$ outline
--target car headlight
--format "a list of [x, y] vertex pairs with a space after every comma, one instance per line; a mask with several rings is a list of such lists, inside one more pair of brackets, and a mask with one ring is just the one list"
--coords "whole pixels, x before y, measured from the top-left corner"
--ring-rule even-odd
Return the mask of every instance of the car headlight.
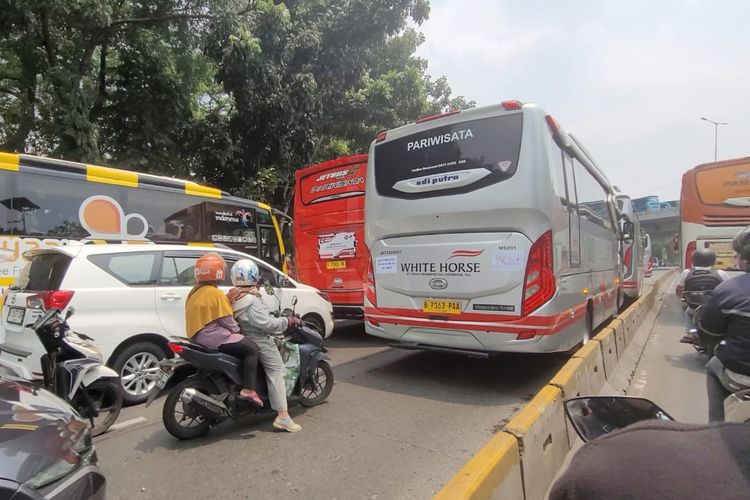
[[75, 436], [66, 442], [68, 446], [57, 451], [60, 458], [23, 483], [29, 487], [36, 490], [53, 483], [69, 475], [76, 470], [96, 462], [96, 455], [91, 434], [86, 424], [79, 420], [73, 420], [65, 430], [61, 431], [61, 435], [67, 434]]

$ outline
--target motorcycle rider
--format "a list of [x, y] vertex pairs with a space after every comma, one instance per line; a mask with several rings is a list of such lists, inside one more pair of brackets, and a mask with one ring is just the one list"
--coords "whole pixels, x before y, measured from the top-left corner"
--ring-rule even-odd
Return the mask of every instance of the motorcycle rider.
[[709, 421], [724, 421], [724, 399], [731, 394], [728, 384], [728, 378], [725, 368], [737, 373], [750, 376], [750, 225], [739, 233], [733, 240], [733, 248], [737, 255], [740, 269], [746, 273], [723, 282], [714, 289], [703, 308], [700, 326], [706, 333], [725, 337], [706, 366], [707, 372], [707, 391], [709, 403]]
[[301, 426], [293, 421], [288, 412], [285, 382], [285, 368], [279, 350], [270, 334], [284, 332], [289, 328], [299, 326], [302, 320], [295, 317], [274, 317], [260, 295], [258, 286], [261, 278], [258, 265], [250, 259], [242, 259], [234, 264], [230, 272], [233, 287], [227, 295], [232, 305], [233, 313], [243, 334], [252, 339], [259, 349], [260, 360], [265, 370], [268, 384], [271, 407], [278, 412], [273, 424], [274, 428], [290, 432], [297, 432], [301, 430]]
[[685, 311], [685, 335], [680, 339], [680, 343], [697, 343], [699, 339], [695, 331], [694, 318], [695, 309], [703, 303], [696, 303], [695, 293], [691, 296], [690, 292], [707, 292], [713, 289], [723, 281], [729, 279], [729, 275], [723, 270], [714, 271], [713, 267], [716, 261], [716, 253], [710, 249], [701, 249], [693, 252], [691, 256], [692, 265], [690, 269], [685, 269], [680, 275], [676, 289], [676, 294], [684, 301]]
[[188, 338], [204, 347], [242, 359], [242, 377], [244, 386], [239, 393], [240, 397], [251, 401], [262, 408], [263, 403], [255, 390], [257, 377], [258, 347], [252, 340], [241, 334], [240, 328], [232, 315], [232, 307], [227, 297], [218, 287], [226, 275], [226, 263], [219, 253], [210, 252], [197, 259], [194, 269], [196, 284], [189, 294], [186, 301], [186, 328]]

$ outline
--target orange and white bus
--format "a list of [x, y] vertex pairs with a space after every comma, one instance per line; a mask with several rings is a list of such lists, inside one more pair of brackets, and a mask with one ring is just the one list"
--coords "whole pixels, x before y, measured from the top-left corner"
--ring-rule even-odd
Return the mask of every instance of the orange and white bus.
[[734, 254], [731, 244], [733, 237], [743, 228], [750, 225], [750, 157], [746, 157], [700, 165], [686, 172], [682, 178], [680, 213], [680, 244], [683, 268], [690, 268], [691, 256], [696, 249], [710, 248], [717, 253], [717, 268], [723, 269], [732, 268]]

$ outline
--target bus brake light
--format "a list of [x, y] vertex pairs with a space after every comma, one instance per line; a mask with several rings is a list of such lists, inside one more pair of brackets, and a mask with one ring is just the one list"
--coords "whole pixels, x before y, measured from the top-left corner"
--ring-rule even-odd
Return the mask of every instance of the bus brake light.
[[632, 252], [632, 246], [626, 250], [624, 257], [624, 268], [625, 266], [624, 272], [625, 276], [629, 276], [631, 272]]
[[552, 231], [547, 231], [531, 247], [527, 264], [524, 281], [524, 293], [522, 305], [522, 315], [528, 315], [554, 296], [556, 286], [553, 267], [552, 246]]
[[696, 241], [690, 241], [687, 246], [685, 256], [685, 269], [690, 269], [692, 265], [692, 254], [696, 251], [697, 247]]
[[379, 133], [376, 138], [376, 142], [381, 142], [385, 140], [387, 135], [387, 131], [383, 131]]
[[522, 108], [522, 104], [520, 101], [516, 100], [511, 100], [507, 101], [503, 101], [501, 104], [506, 111], [517, 110], [521, 110]]
[[368, 259], [367, 269], [364, 278], [364, 287], [365, 295], [368, 301], [375, 307], [377, 307], [376, 285], [375, 280], [374, 271], [372, 263], [372, 259]]
[[553, 133], [554, 134], [558, 133], [560, 128], [558, 122], [550, 115], [545, 115], [545, 120]]
[[426, 116], [418, 118], [414, 123], [421, 123], [441, 118], [454, 115], [459, 113], [462, 111], [457, 109], [455, 110], [451, 110], [447, 112], [443, 113]]

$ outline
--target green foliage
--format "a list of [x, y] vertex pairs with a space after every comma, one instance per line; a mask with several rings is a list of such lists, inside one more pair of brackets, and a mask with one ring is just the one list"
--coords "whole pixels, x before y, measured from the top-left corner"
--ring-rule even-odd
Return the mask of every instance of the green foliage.
[[379, 131], [446, 109], [472, 107], [474, 103], [453, 95], [445, 77], [433, 80], [426, 74], [427, 62], [414, 55], [424, 38], [415, 28], [429, 16], [428, 0], [69, 0], [0, 0], [0, 150], [30, 152], [80, 161], [97, 162], [202, 181], [238, 194], [268, 201], [282, 208], [290, 206], [294, 170], [312, 162], [364, 151]]

